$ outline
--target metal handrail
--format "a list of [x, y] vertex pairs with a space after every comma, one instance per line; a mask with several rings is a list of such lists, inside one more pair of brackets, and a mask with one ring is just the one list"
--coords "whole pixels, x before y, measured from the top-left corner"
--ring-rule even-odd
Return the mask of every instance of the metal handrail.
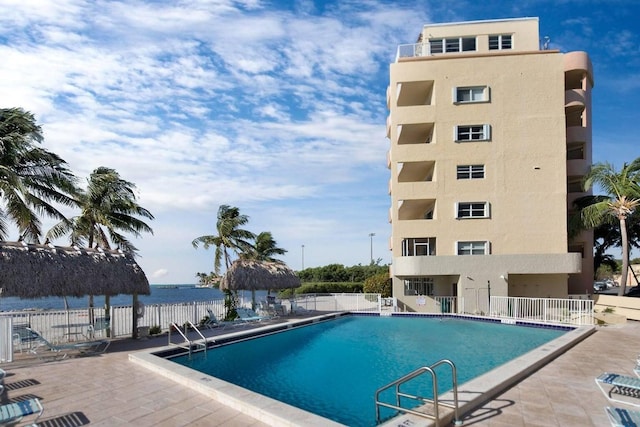
[[[421, 367], [402, 377], [378, 389], [375, 394], [376, 414], [377, 423], [381, 423], [380, 414], [380, 406], [390, 408], [402, 412], [407, 413], [435, 420], [436, 427], [440, 427], [439, 406], [440, 405], [454, 409], [454, 425], [460, 425], [463, 423], [459, 420], [458, 409], [457, 378], [457, 371], [454, 363], [447, 359], [443, 359], [429, 366]], [[427, 372], [432, 375], [433, 389], [433, 399], [429, 399], [401, 392], [399, 386]], [[437, 374], [433, 369], [442, 364], [446, 364], [450, 366], [452, 370], [452, 386], [454, 401], [453, 405], [439, 402], [437, 383]], [[417, 400], [423, 403], [433, 403], [434, 407], [434, 416], [425, 413], [406, 408], [401, 407], [400, 397]], [[394, 405], [380, 401], [379, 397], [381, 393], [391, 387], [395, 387], [396, 404]]]
[[[205, 355], [207, 350], [207, 340], [201, 332], [190, 320], [185, 323], [185, 333], [181, 330], [180, 326], [173, 322], [171, 324], [169, 328], [168, 337], [168, 345], [175, 345], [187, 349], [189, 353], [189, 358], [192, 354], [192, 349], [194, 342], [187, 337], [186, 332], [186, 325], [190, 326], [191, 328], [195, 330], [198, 335], [203, 339], [203, 343], [196, 343], [196, 345], [202, 345], [204, 349]], [[171, 330], [175, 330], [181, 335], [186, 343], [189, 345], [186, 347], [171, 342]]]

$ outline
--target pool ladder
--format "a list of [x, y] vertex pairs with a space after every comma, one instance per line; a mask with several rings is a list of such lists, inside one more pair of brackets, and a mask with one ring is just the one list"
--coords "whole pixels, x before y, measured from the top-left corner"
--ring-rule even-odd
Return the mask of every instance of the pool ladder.
[[[403, 413], [407, 413], [434, 420], [436, 427], [440, 427], [439, 407], [443, 406], [454, 410], [453, 420], [454, 426], [462, 425], [462, 421], [459, 419], [458, 410], [457, 374], [455, 364], [451, 361], [447, 359], [443, 359], [430, 366], [421, 367], [406, 375], [378, 389], [375, 394], [376, 414], [376, 419], [377, 423], [381, 423], [380, 414], [380, 407], [385, 407], [393, 409]], [[433, 399], [430, 399], [401, 392], [400, 387], [403, 384], [426, 373], [430, 374], [432, 378], [433, 388]], [[435, 368], [443, 363], [451, 367], [452, 377], [453, 404], [439, 401], [437, 379]], [[428, 413], [402, 407], [400, 402], [401, 398], [406, 398], [416, 400], [425, 403], [433, 403], [433, 414]], [[380, 394], [391, 387], [395, 387], [395, 405], [380, 401]]]
[[[207, 340], [201, 332], [191, 321], [187, 321], [184, 326], [186, 330], [183, 332], [180, 326], [173, 322], [170, 325], [168, 335], [168, 342], [169, 346], [174, 345], [182, 348], [189, 351], [189, 357], [191, 357], [194, 347], [202, 346], [206, 355], [207, 348]], [[196, 331], [197, 334], [202, 338], [202, 342], [195, 342], [189, 339], [187, 335], [187, 327], [189, 327]], [[181, 335], [184, 340], [184, 343], [172, 343], [171, 338], [171, 331], [173, 330], [177, 331]]]

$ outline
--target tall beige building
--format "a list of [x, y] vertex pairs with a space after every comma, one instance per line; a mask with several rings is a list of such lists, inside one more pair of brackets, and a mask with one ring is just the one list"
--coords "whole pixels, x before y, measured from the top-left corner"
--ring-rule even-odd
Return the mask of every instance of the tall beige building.
[[592, 66], [586, 52], [563, 53], [548, 49], [548, 40], [540, 40], [537, 17], [424, 25], [416, 44], [399, 46], [397, 59], [390, 67], [390, 84], [387, 91], [388, 108], [387, 135], [390, 139], [388, 163], [391, 174], [389, 183], [393, 290], [401, 309], [418, 311], [436, 296], [464, 296], [465, 311], [485, 311], [489, 295], [563, 298], [570, 294], [592, 293], [593, 273], [593, 235], [587, 232], [569, 241], [567, 223], [573, 200], [584, 195], [579, 184], [591, 165], [591, 91], [593, 84]]

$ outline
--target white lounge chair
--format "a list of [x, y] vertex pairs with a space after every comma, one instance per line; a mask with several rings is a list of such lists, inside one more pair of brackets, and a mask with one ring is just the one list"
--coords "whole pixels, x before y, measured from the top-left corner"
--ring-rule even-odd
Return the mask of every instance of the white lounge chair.
[[44, 411], [43, 407], [38, 398], [36, 398], [26, 400], [7, 404], [0, 406], [0, 425], [4, 426], [7, 425], [13, 425], [21, 421], [26, 416], [38, 413], [32, 425], [36, 427], [36, 422], [40, 417]]
[[45, 347], [49, 350], [62, 358], [66, 357], [67, 353], [71, 351], [76, 351], [82, 354], [97, 354], [104, 353], [110, 345], [110, 340], [100, 340], [76, 342], [64, 344], [53, 344], [47, 340], [38, 332], [29, 328], [28, 328], [33, 334], [37, 336], [37, 345], [33, 347], [30, 352], [41, 358], [41, 353], [38, 352], [40, 348]]
[[223, 328], [233, 323], [234, 322], [221, 321], [217, 319], [217, 318], [211, 309], [206, 309], [206, 310], [208, 314], [208, 318], [202, 325], [210, 329], [217, 328]]
[[629, 410], [621, 408], [615, 407], [606, 407], [605, 411], [610, 421], [612, 427], [636, 427], [640, 426], [640, 411], [634, 410]]
[[[639, 407], [640, 407], [640, 379], [638, 378], [612, 373], [604, 373], [596, 378], [595, 382], [607, 399], [613, 402], [617, 402]], [[616, 396], [623, 396], [627, 398], [626, 400], [622, 399]]]

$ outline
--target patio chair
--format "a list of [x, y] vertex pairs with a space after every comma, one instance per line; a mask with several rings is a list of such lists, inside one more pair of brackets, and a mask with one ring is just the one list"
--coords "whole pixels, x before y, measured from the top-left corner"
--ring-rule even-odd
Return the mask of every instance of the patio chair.
[[254, 310], [248, 308], [240, 307], [236, 308], [236, 312], [240, 321], [245, 323], [258, 322], [265, 320], [270, 319], [270, 317], [258, 315]]
[[608, 417], [612, 427], [627, 427], [640, 426], [640, 411], [634, 410], [629, 410], [621, 408], [615, 407], [606, 407], [605, 411]]
[[[604, 373], [595, 379], [596, 384], [608, 400], [612, 402], [617, 402], [639, 407], [640, 407], [640, 379], [638, 378], [611, 373]], [[629, 400], [624, 400], [613, 396], [625, 396]]]
[[305, 308], [298, 305], [295, 300], [291, 300], [291, 313], [294, 314], [306, 314], [310, 311]]
[[13, 425], [21, 421], [26, 416], [38, 413], [32, 425], [37, 426], [36, 422], [44, 412], [44, 409], [38, 398], [34, 398], [26, 400], [7, 404], [0, 406], [0, 425], [4, 426], [7, 425]]
[[218, 328], [223, 328], [230, 324], [230, 322], [223, 321], [219, 321], [215, 315], [212, 310], [207, 308], [206, 310], [208, 314], [208, 318], [204, 321], [203, 326], [209, 328], [209, 329]]
[[64, 344], [53, 344], [47, 340], [38, 332], [29, 328], [30, 331], [37, 336], [38, 345], [37, 345], [30, 350], [35, 355], [40, 358], [41, 354], [38, 351], [42, 346], [62, 357], [64, 359], [69, 351], [76, 351], [84, 355], [105, 353], [111, 342], [108, 340], [83, 341]]

